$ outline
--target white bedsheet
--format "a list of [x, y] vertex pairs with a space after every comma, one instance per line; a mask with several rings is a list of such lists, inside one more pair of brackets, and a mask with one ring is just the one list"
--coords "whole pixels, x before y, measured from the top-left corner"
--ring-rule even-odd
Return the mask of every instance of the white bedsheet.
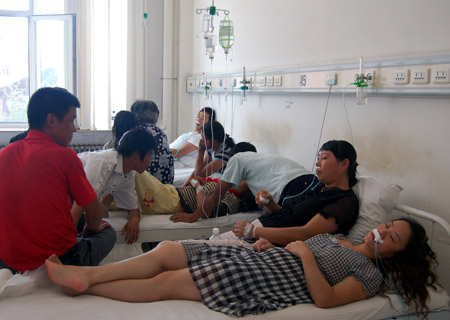
[[[182, 301], [178, 300], [147, 303], [128, 303], [95, 296], [87, 296], [69, 297], [47, 281], [40, 281], [37, 289], [33, 293], [11, 298], [0, 298], [0, 319], [17, 320], [31, 319], [36, 320], [70, 320], [91, 319], [102, 320], [127, 319], [131, 320], [150, 319], [169, 320], [236, 319], [208, 309], [201, 302]], [[339, 307], [327, 309], [321, 309], [312, 304], [305, 304], [293, 306], [282, 310], [268, 312], [261, 315], [248, 315], [242, 319], [318, 319], [322, 320], [333, 319], [346, 319], [350, 320], [363, 319], [381, 319], [401, 315], [403, 311], [397, 297], [392, 296], [392, 302], [395, 309], [391, 307], [388, 300], [379, 296], [370, 299], [357, 302]], [[430, 290], [431, 297], [430, 310], [443, 310], [448, 308], [449, 297], [444, 291], [440, 293]]]
[[[140, 228], [139, 242], [150, 242], [167, 240], [202, 239], [209, 238], [212, 234], [212, 228], [218, 227], [221, 233], [231, 230], [235, 222], [240, 221], [247, 221], [251, 222], [261, 215], [261, 211], [251, 211], [253, 212], [239, 213], [215, 218], [205, 219], [201, 219], [193, 223], [187, 223], [179, 222], [175, 223], [169, 219], [170, 215], [142, 215], [141, 221], [139, 226]], [[110, 218], [105, 219], [115, 228], [118, 238], [117, 243], [124, 243], [124, 237], [119, 233], [127, 222], [127, 211], [109, 211]]]

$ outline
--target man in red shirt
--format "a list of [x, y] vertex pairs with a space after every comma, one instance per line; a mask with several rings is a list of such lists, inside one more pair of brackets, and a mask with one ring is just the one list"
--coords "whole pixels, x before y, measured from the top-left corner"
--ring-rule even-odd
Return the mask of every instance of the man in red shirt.
[[[28, 119], [30, 131], [25, 139], [10, 144], [0, 152], [0, 268], [6, 267], [15, 272], [22, 272], [35, 269], [44, 263], [45, 259], [54, 253], [59, 256], [63, 264], [84, 265], [98, 265], [113, 247], [116, 240], [116, 232], [101, 217], [101, 207], [96, 194], [86, 177], [82, 164], [75, 152], [68, 147], [76, 128], [74, 123], [76, 116], [76, 108], [81, 107], [78, 99], [66, 90], [61, 88], [41, 88], [33, 94], [28, 105]], [[84, 207], [87, 228], [85, 234], [78, 237], [71, 213], [73, 201]]]

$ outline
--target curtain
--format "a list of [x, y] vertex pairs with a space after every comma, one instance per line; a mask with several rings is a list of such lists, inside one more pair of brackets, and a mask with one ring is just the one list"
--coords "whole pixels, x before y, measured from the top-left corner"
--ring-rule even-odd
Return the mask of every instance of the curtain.
[[[83, 0], [78, 2], [77, 27], [77, 68], [78, 72], [77, 93], [81, 103], [78, 118], [78, 125], [80, 129], [102, 130], [110, 129], [112, 125], [111, 116], [113, 111], [129, 110], [132, 103], [138, 99], [145, 99], [152, 100], [157, 104], [160, 111], [160, 120], [158, 124], [170, 138], [171, 129], [174, 116], [172, 112], [172, 102], [174, 75], [171, 67], [173, 47], [172, 39], [169, 34], [169, 42], [164, 47], [164, 28], [173, 22], [173, 0]], [[168, 70], [164, 76], [164, 69]], [[173, 32], [170, 28], [169, 33]]]

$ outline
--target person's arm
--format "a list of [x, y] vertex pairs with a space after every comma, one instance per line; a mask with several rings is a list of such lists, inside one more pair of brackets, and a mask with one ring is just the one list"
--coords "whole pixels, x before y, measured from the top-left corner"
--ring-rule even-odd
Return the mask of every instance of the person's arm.
[[171, 153], [173, 154], [174, 158], [179, 158], [194, 151], [198, 149], [198, 147], [189, 142], [187, 142], [179, 149], [170, 149]]
[[205, 147], [204, 141], [202, 138], [199, 143], [199, 145], [197, 157], [195, 167], [193, 171], [189, 176], [188, 178], [182, 186], [183, 187], [184, 187], [189, 184], [189, 183], [193, 177], [197, 176], [196, 172], [202, 170], [207, 163], [207, 153], [205, 156], [206, 145]]
[[[334, 217], [325, 218], [321, 214], [317, 213], [306, 225], [299, 227], [273, 228], [263, 227], [256, 227], [252, 225], [252, 228], [249, 233], [250, 235], [255, 234], [255, 238], [264, 238], [273, 243], [276, 243], [280, 245], [285, 245], [293, 241], [300, 240], [306, 240], [318, 234], [330, 233], [334, 233], [338, 230], [338, 226]], [[233, 228], [234, 234], [238, 237], [243, 237], [244, 235], [245, 228], [248, 222], [237, 222]]]
[[91, 232], [98, 232], [102, 230], [103, 229], [102, 224], [102, 210], [101, 205], [98, 199], [96, 199], [89, 204], [83, 207], [82, 207], [85, 214], [86, 225], [87, 229]]
[[250, 189], [248, 187], [244, 180], [242, 180], [239, 185], [237, 189], [234, 189], [241, 195], [242, 195]]
[[347, 277], [342, 281], [332, 286], [327, 281], [321, 272], [314, 257], [314, 256], [308, 246], [302, 241], [297, 241], [287, 244], [286, 250], [299, 257], [302, 261], [303, 269], [308, 290], [315, 304], [321, 308], [328, 308], [342, 305], [367, 298], [367, 296], [362, 283], [352, 276]]
[[73, 221], [75, 226], [77, 226], [80, 219], [84, 211], [84, 208], [80, 206], [75, 202], [74, 203], [71, 210]]
[[214, 160], [210, 162], [201, 169], [197, 170], [196, 168], [195, 172], [195, 176], [205, 177], [209, 176], [215, 172], [219, 171], [221, 169], [226, 166], [226, 162], [225, 162], [218, 160]]
[[125, 236], [125, 240], [127, 244], [131, 244], [137, 241], [139, 234], [140, 213], [138, 209], [128, 210], [128, 221], [123, 228], [121, 234]]

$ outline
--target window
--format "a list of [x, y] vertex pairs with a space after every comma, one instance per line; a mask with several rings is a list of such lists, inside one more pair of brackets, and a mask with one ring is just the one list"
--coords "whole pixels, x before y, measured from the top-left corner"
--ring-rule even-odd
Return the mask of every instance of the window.
[[0, 0], [0, 125], [15, 127], [26, 126], [27, 120], [26, 110], [30, 95], [39, 88], [50, 86], [64, 87], [71, 92], [76, 94], [75, 50], [75, 15], [56, 13], [64, 13], [64, 1], [58, 0], [19, 0], [12, 1]]

